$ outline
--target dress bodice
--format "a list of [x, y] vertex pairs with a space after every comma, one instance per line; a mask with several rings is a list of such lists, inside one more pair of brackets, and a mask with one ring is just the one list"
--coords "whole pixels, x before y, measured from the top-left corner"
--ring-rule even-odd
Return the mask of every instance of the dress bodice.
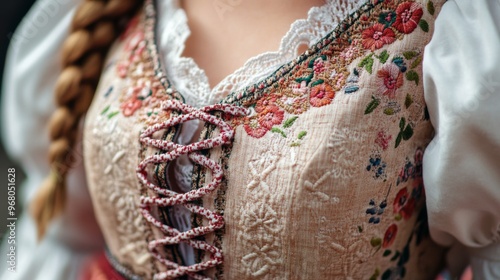
[[[84, 137], [84, 154], [89, 186], [96, 214], [109, 248], [109, 255], [131, 274], [145, 278], [167, 279], [187, 275], [195, 279], [206, 277], [221, 279], [431, 279], [441, 267], [442, 250], [428, 238], [422, 175], [422, 155], [433, 134], [426, 109], [421, 80], [423, 51], [432, 34], [434, 21], [444, 1], [371, 1], [362, 5], [302, 54], [260, 80], [230, 93], [217, 103], [191, 107], [163, 66], [155, 40], [155, 7], [149, 0], [111, 50], [95, 98], [86, 118]], [[184, 182], [171, 171], [182, 160], [194, 162], [190, 180]], [[203, 121], [204, 126], [198, 139], [179, 139], [193, 120]]]

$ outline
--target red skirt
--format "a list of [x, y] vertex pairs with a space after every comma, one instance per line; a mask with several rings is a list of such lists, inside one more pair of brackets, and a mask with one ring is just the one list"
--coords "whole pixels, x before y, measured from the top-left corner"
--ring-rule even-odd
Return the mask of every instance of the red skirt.
[[104, 251], [92, 257], [89, 261], [84, 267], [80, 280], [127, 280], [122, 276], [113, 268], [108, 259]]

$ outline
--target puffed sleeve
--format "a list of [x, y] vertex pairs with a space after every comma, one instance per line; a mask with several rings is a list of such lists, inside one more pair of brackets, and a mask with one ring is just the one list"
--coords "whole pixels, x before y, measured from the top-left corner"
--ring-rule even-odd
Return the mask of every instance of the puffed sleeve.
[[425, 96], [432, 124], [435, 128], [436, 133], [424, 156], [424, 178], [431, 235], [438, 243], [448, 246], [458, 242], [468, 248], [475, 279], [500, 279], [500, 27], [500, 0], [455, 0], [446, 2], [437, 18], [433, 38], [425, 50], [424, 66], [424, 78]]
[[3, 241], [0, 258], [0, 279], [11, 280], [29, 279], [33, 280], [52, 279], [56, 280], [77, 279], [78, 270], [89, 255], [102, 246], [102, 238], [93, 214], [90, 198], [87, 191], [83, 166], [80, 159], [68, 176], [68, 207], [62, 216], [58, 217], [48, 230], [46, 237], [38, 244], [34, 223], [27, 210], [31, 199], [49, 170], [47, 162], [48, 139], [47, 122], [51, 114], [55, 109], [53, 102], [53, 88], [60, 71], [60, 46], [68, 34], [74, 12], [79, 0], [39, 0], [26, 16], [12, 37], [3, 80], [1, 118], [2, 128], [2, 139], [10, 156], [20, 163], [27, 177], [22, 186], [17, 185], [17, 205], [21, 204], [25, 210], [18, 219], [16, 230], [16, 273], [10, 272], [6, 254], [7, 240]]

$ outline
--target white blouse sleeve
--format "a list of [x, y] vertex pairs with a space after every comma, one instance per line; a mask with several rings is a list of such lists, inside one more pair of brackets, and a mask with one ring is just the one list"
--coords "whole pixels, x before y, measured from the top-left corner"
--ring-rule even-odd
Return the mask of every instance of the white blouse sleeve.
[[48, 173], [47, 155], [48, 145], [47, 121], [55, 108], [53, 102], [53, 88], [60, 71], [60, 47], [69, 31], [73, 14], [79, 0], [39, 0], [26, 16], [12, 38], [6, 65], [3, 85], [1, 117], [2, 129], [2, 139], [10, 156], [20, 163], [27, 177], [22, 186], [17, 185], [17, 205], [21, 204], [25, 210], [18, 220], [16, 231], [16, 273], [10, 272], [6, 261], [7, 243], [3, 241], [0, 258], [0, 279], [10, 280], [31, 279], [37, 280], [50, 279], [59, 280], [78, 279], [77, 274], [83, 262], [93, 251], [103, 246], [102, 238], [93, 214], [91, 202], [86, 185], [83, 164], [79, 160], [68, 176], [68, 206], [64, 214], [56, 219], [41, 242], [37, 244], [35, 226], [27, 210], [30, 202], [37, 188]]
[[433, 38], [425, 50], [424, 69], [424, 79], [425, 95], [432, 123], [436, 130], [435, 136], [425, 153], [424, 160], [424, 177], [431, 235], [438, 243], [448, 246], [458, 242], [469, 248], [475, 279], [500, 279], [500, 27], [500, 0], [453, 0], [446, 3], [437, 19]]

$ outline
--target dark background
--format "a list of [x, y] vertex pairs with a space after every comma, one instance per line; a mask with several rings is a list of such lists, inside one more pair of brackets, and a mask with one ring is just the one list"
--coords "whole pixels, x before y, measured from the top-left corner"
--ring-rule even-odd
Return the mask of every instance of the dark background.
[[[2, 88], [4, 67], [6, 54], [12, 35], [21, 20], [35, 1], [33, 0], [16, 0], [12, 1], [4, 1], [1, 3], [0, 14], [0, 88]], [[25, 177], [22, 171], [6, 154], [3, 144], [2, 142], [0, 145], [0, 172], [1, 176], [0, 199], [0, 241], [4, 235], [2, 234], [6, 231], [7, 217], [7, 169], [14, 167], [16, 168], [16, 190], [18, 195], [23, 178]], [[17, 216], [19, 216], [21, 209], [16, 208]]]

